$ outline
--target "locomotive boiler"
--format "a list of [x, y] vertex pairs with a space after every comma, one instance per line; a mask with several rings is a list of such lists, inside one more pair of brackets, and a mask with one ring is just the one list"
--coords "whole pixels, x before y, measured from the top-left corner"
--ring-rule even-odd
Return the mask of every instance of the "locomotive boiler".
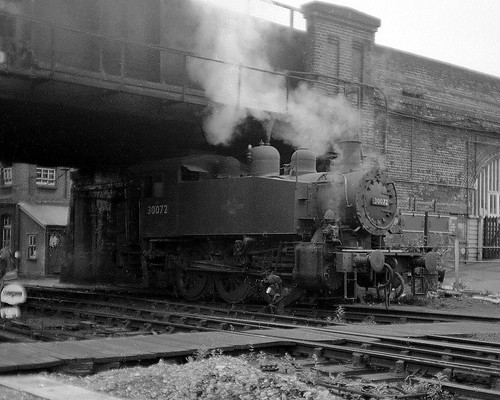
[[364, 163], [359, 141], [342, 141], [339, 159], [334, 161], [328, 171], [317, 172], [315, 156], [309, 150], [299, 149], [293, 154], [289, 164], [281, 169], [280, 155], [274, 147], [262, 144], [249, 150], [251, 162], [243, 163], [232, 157], [217, 155], [197, 155], [142, 164], [137, 169], [141, 182], [141, 196], [139, 208], [139, 228], [142, 251], [142, 269], [144, 284], [150, 286], [162, 286], [189, 300], [197, 300], [214, 293], [227, 302], [237, 303], [254, 294], [267, 295], [262, 290], [262, 282], [269, 276], [277, 277], [287, 289], [288, 302], [303, 297], [315, 299], [355, 299], [360, 288], [389, 289], [394, 286], [400, 295], [406, 283], [415, 288], [415, 282], [427, 273], [435, 270], [437, 262], [436, 253], [408, 252], [386, 248], [384, 238], [393, 227], [397, 214], [397, 197], [394, 184], [388, 180], [387, 172], [375, 165]]

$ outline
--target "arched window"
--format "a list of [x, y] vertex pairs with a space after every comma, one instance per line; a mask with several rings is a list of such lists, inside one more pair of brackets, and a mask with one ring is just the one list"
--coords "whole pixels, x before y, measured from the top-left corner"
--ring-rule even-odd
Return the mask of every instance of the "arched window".
[[11, 246], [12, 230], [12, 217], [9, 215], [2, 215], [1, 219], [2, 229], [2, 248], [6, 248], [4, 247], [10, 248]]
[[481, 170], [480, 174], [476, 183], [476, 211], [477, 215], [481, 216], [500, 217], [500, 159], [496, 159], [491, 162]]

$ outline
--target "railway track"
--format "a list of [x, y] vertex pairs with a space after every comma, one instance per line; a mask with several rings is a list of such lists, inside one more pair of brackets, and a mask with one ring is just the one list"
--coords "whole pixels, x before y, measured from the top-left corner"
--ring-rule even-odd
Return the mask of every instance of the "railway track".
[[[273, 315], [263, 312], [253, 311], [239, 307], [228, 307], [224, 305], [204, 305], [176, 302], [164, 300], [155, 300], [122, 294], [97, 293], [85, 291], [69, 291], [58, 289], [28, 289], [28, 301], [24, 306], [24, 311], [30, 315], [47, 314], [57, 318], [63, 317], [70, 321], [71, 326], [76, 321], [86, 320], [104, 327], [123, 327], [123, 333], [154, 331], [161, 333], [179, 331], [199, 331], [220, 330], [243, 331], [251, 329], [278, 328], [286, 326], [290, 328], [298, 326], [327, 326], [332, 323], [326, 320], [322, 321], [315, 318], [308, 318], [283, 315]], [[263, 309], [262, 305], [250, 308]], [[119, 335], [121, 331], [117, 330], [114, 334]]]
[[[366, 323], [386, 324], [405, 323], [424, 323], [462, 321], [500, 323], [500, 316], [491, 316], [463, 314], [448, 311], [444, 312], [430, 311], [417, 307], [410, 308], [406, 307], [393, 307], [386, 309], [381, 305], [343, 305], [325, 307], [309, 306], [301, 305], [287, 308], [285, 315], [279, 315], [273, 314], [272, 318], [276, 321], [295, 323], [299, 322], [303, 325], [329, 324], [338, 323], [340, 318], [343, 322], [355, 323], [359, 322]], [[236, 316], [246, 316], [254, 320], [269, 321], [270, 313], [264, 304], [244, 304], [230, 305], [213, 301], [200, 304], [173, 301], [160, 297], [154, 297], [149, 293], [122, 291], [91, 291], [93, 300], [109, 303], [124, 303], [129, 304], [133, 307], [152, 307], [185, 313], [205, 313], [215, 316], [231, 317]], [[29, 287], [30, 301], [34, 299], [49, 299], [53, 297], [62, 299], [68, 289], [35, 287]], [[83, 303], [88, 302], [89, 294], [88, 290], [75, 289], [70, 291], [72, 300], [80, 299]], [[339, 309], [343, 315], [339, 318]]]
[[[340, 345], [324, 345], [315, 349], [322, 359], [340, 361], [349, 364], [349, 368], [343, 369], [342, 373], [373, 382], [395, 380], [398, 376], [405, 379], [411, 376], [424, 381], [430, 377], [443, 376], [447, 378], [442, 384], [443, 388], [454, 393], [480, 399], [498, 399], [500, 395], [500, 343], [479, 343], [471, 340], [467, 344], [446, 340], [449, 338], [410, 339], [373, 335], [369, 337], [378, 339], [378, 341], [366, 343], [366, 336], [348, 339]], [[339, 370], [337, 365], [326, 363], [325, 367], [317, 364], [316, 369], [326, 375]], [[380, 374], [373, 373], [378, 370], [385, 371]]]
[[491, 323], [500, 323], [500, 315], [478, 315], [462, 314], [458, 312], [449, 311], [443, 312], [424, 310], [418, 307], [414, 307], [410, 309], [407, 307], [391, 306], [388, 310], [380, 305], [344, 305], [347, 320], [351, 322], [358, 322], [365, 321], [367, 316], [374, 322], [380, 324], [409, 323], [449, 322], [464, 321]]
[[[329, 310], [316, 310], [315, 319], [288, 315], [271, 315], [250, 310], [263, 306], [227, 307], [187, 304], [127, 295], [122, 293], [102, 293], [86, 291], [71, 291], [49, 288], [28, 288], [27, 312], [48, 312], [53, 316], [69, 318], [70, 324], [94, 325], [101, 328], [101, 335], [129, 335], [149, 333], [161, 333], [177, 331], [206, 331], [229, 330], [246, 335], [250, 333], [281, 338], [279, 330], [296, 328], [333, 337], [331, 341], [312, 341], [295, 339], [294, 358], [309, 359], [312, 355], [317, 360], [313, 363], [302, 363], [320, 375], [328, 388], [328, 377], [334, 374], [342, 374], [374, 382], [406, 379], [411, 376], [424, 381], [437, 375], [446, 376], [450, 382], [439, 382], [446, 390], [475, 398], [496, 399], [500, 397], [500, 343], [436, 335], [419, 338], [405, 338], [380, 334], [359, 333], [349, 330], [349, 324], [338, 323], [332, 324], [332, 319], [316, 318]], [[436, 321], [436, 315], [431, 315], [427, 321]], [[401, 310], [396, 317], [401, 323]], [[387, 311], [383, 310], [380, 315], [384, 316]], [[81, 331], [75, 331], [78, 335], [82, 335]]]

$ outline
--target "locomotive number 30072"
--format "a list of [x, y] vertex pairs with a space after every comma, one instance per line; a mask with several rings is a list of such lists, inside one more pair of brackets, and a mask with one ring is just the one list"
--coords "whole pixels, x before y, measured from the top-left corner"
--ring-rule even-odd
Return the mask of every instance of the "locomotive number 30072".
[[389, 200], [386, 198], [380, 198], [374, 197], [376, 198], [372, 198], [372, 205], [377, 206], [389, 206]]
[[167, 205], [163, 204], [159, 205], [152, 205], [147, 207], [147, 214], [150, 215], [163, 214], [167, 214]]

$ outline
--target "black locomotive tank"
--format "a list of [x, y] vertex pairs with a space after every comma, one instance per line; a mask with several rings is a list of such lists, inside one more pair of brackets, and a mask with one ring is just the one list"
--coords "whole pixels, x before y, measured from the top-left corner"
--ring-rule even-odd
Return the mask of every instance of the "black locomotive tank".
[[310, 151], [299, 149], [292, 156], [290, 164], [281, 170], [280, 156], [276, 149], [266, 144], [250, 149], [252, 163], [246, 165], [231, 157], [216, 155], [198, 155], [141, 165], [138, 170], [142, 184], [140, 208], [140, 235], [144, 258], [142, 268], [148, 282], [160, 282], [157, 278], [151, 279], [150, 274], [162, 274], [175, 283], [180, 294], [189, 299], [197, 299], [215, 291], [225, 300], [231, 302], [242, 301], [249, 293], [254, 292], [265, 275], [271, 273], [293, 288], [291, 297], [302, 295], [317, 296], [340, 295], [345, 298], [354, 298], [356, 285], [360, 283], [365, 287], [387, 287], [393, 284], [404, 285], [403, 275], [411, 278], [416, 267], [431, 269], [435, 259], [419, 253], [395, 252], [384, 247], [383, 238], [393, 224], [397, 211], [397, 200], [395, 187], [384, 170], [375, 165], [363, 165], [360, 142], [344, 141], [341, 145], [341, 156], [327, 172], [316, 172], [316, 159]]

